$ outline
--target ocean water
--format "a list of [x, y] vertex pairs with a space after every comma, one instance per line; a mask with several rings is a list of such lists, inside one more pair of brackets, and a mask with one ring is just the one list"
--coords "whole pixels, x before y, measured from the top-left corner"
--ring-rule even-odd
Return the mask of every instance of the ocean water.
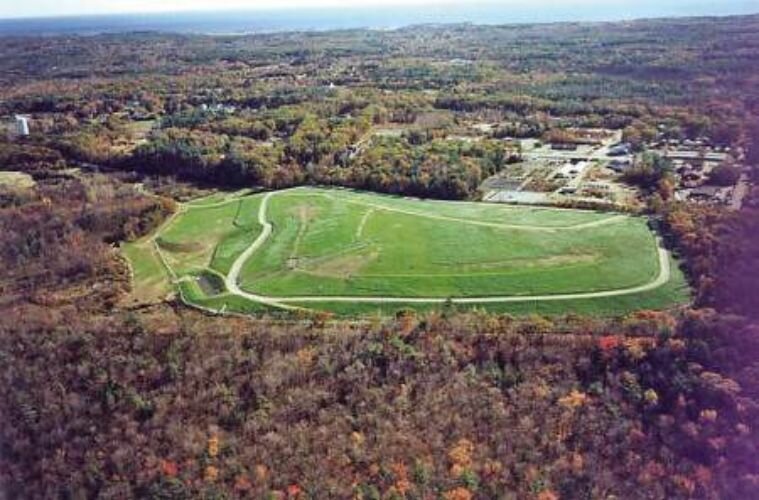
[[356, 28], [391, 29], [415, 24], [448, 23], [502, 24], [577, 21], [610, 21], [642, 18], [754, 14], [759, 12], [759, 0], [712, 0], [708, 1], [656, 0], [575, 0], [559, 3], [537, 0], [530, 2], [508, 0], [504, 2], [472, 2], [443, 5], [341, 8], [264, 10], [256, 11], [227, 11], [108, 15], [67, 17], [0, 19], [0, 35], [23, 36], [112, 33], [140, 31], [154, 31], [188, 33], [235, 34], [286, 31], [343, 29]]

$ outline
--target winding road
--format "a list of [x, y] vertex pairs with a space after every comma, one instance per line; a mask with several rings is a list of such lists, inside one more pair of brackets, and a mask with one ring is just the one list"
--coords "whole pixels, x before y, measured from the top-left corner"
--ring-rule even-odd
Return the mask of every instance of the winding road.
[[273, 226], [266, 218], [266, 209], [269, 201], [275, 192], [268, 192], [264, 196], [259, 207], [258, 218], [258, 222], [262, 226], [262, 230], [258, 237], [253, 242], [233, 263], [228, 273], [225, 278], [225, 285], [230, 293], [257, 302], [267, 305], [283, 308], [291, 308], [284, 304], [278, 299], [250, 293], [243, 290], [239, 287], [239, 276], [244, 265], [252, 256], [266, 241], [273, 232]]
[[[265, 194], [259, 207], [258, 221], [263, 229], [256, 239], [234, 262], [225, 278], [225, 285], [230, 293], [261, 304], [284, 309], [300, 309], [292, 304], [319, 303], [365, 303], [388, 304], [441, 304], [449, 301], [456, 304], [488, 304], [536, 301], [555, 301], [614, 297], [635, 294], [656, 289], [667, 283], [671, 279], [670, 254], [658, 236], [656, 240], [658, 256], [659, 272], [654, 281], [638, 286], [613, 290], [577, 293], [536, 295], [523, 295], [447, 298], [433, 297], [351, 296], [304, 296], [272, 297], [250, 293], [240, 288], [239, 277], [244, 265], [262, 246], [273, 233], [273, 225], [266, 219], [267, 204], [276, 191]], [[561, 228], [552, 228], [552, 230], [578, 229], [603, 224], [623, 216], [614, 216], [600, 221]], [[433, 215], [433, 218], [476, 223], [480, 225], [515, 228], [514, 226], [486, 223]], [[377, 209], [394, 210], [391, 208], [374, 204], [365, 203]], [[399, 212], [420, 215], [411, 211], [395, 210]]]

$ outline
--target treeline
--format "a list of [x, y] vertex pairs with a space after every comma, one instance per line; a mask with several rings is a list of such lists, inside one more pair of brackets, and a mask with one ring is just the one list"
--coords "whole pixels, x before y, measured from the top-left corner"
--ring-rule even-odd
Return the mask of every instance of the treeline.
[[623, 177], [624, 181], [630, 184], [638, 186], [648, 193], [658, 192], [659, 195], [667, 200], [672, 193], [675, 185], [674, 176], [674, 169], [671, 161], [663, 157], [656, 153], [646, 152], [636, 158], [635, 164], [631, 167], [625, 170]]
[[113, 244], [120, 241], [135, 239], [153, 230], [174, 208], [172, 200], [140, 194], [132, 184], [124, 184], [113, 178], [100, 175], [63, 175], [57, 157], [44, 147], [0, 148], [0, 157], [17, 159], [8, 167], [32, 173], [36, 179], [36, 185], [26, 188], [0, 187], [0, 226], [3, 236], [0, 240], [0, 290], [3, 296], [2, 306], [7, 307], [19, 303], [32, 302], [46, 304], [81, 300], [86, 303], [113, 304], [128, 285], [128, 273]]
[[684, 258], [685, 265], [695, 290], [696, 302], [702, 306], [716, 307], [724, 311], [756, 317], [759, 311], [759, 303], [756, 274], [759, 267], [759, 239], [759, 209], [754, 201], [759, 194], [754, 190], [745, 208], [738, 212], [729, 212], [722, 208], [682, 203], [673, 203], [662, 209], [664, 230]]
[[[723, 207], [676, 202], [663, 195], [668, 189], [668, 181], [659, 181], [659, 191], [650, 206], [661, 221], [663, 232], [669, 242], [681, 255], [695, 293], [696, 304], [703, 307], [714, 307], [721, 311], [759, 318], [759, 282], [756, 278], [759, 267], [759, 189], [753, 185], [743, 199], [741, 210], [733, 211]], [[759, 156], [759, 127], [749, 127], [746, 160], [753, 166], [748, 174], [755, 183], [759, 170], [755, 161]], [[733, 167], [728, 166], [729, 172], [713, 172], [710, 181], [717, 184], [722, 176], [730, 176], [731, 181], [737, 173]]]
[[16, 170], [23, 171], [30, 174], [43, 175], [52, 171], [65, 168], [66, 163], [64, 157], [59, 150], [40, 144], [31, 143], [21, 144], [0, 140], [0, 164], [4, 170]]
[[474, 112], [482, 110], [497, 110], [504, 113], [512, 113], [518, 116], [532, 116], [543, 113], [557, 117], [573, 117], [579, 125], [601, 127], [620, 128], [630, 123], [636, 116], [636, 110], [627, 109], [601, 101], [591, 101], [579, 100], [569, 96], [556, 96], [552, 99], [527, 93], [521, 94], [490, 92], [481, 94], [473, 93], [442, 94], [436, 98], [434, 105], [438, 108], [459, 112]]
[[459, 140], [433, 139], [412, 135], [396, 138], [364, 138], [364, 142], [357, 146], [357, 131], [338, 127], [322, 128], [316, 119], [304, 119], [288, 140], [265, 143], [242, 137], [234, 137], [181, 129], [166, 129], [156, 134], [148, 143], [138, 147], [130, 157], [121, 160], [120, 165], [153, 174], [170, 175], [223, 186], [259, 186], [278, 188], [308, 183], [334, 185], [391, 193], [448, 199], [464, 199], [474, 197], [483, 179], [501, 170], [510, 160], [511, 154], [502, 143], [494, 141], [470, 143]]

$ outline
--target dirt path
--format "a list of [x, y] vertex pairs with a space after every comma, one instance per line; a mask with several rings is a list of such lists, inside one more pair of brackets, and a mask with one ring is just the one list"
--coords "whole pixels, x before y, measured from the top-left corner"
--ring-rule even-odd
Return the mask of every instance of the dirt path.
[[220, 201], [208, 203], [198, 203], [203, 198], [181, 204], [183, 207], [191, 209], [196, 208], [214, 208], [224, 206], [236, 202], [240, 202], [248, 196], [255, 194], [249, 190], [241, 190], [227, 195]]
[[363, 216], [357, 229], [355, 235], [355, 240], [357, 241], [361, 239], [363, 232], [365, 226], [369, 218], [374, 212], [377, 209], [370, 208]]
[[623, 219], [627, 216], [620, 215], [609, 217], [601, 220], [567, 226], [553, 227], [548, 227], [507, 224], [494, 222], [478, 221], [448, 216], [432, 214], [427, 214], [393, 207], [389, 207], [378, 204], [356, 200], [341, 199], [347, 203], [351, 203], [371, 207], [377, 210], [381, 210], [426, 218], [467, 224], [476, 226], [527, 231], [552, 232], [567, 230], [576, 230], [600, 226], [615, 222]]
[[[288, 303], [312, 303], [335, 302], [372, 303], [440, 304], [449, 301], [459, 304], [483, 304], [537, 301], [552, 301], [586, 299], [612, 297], [641, 293], [655, 289], [667, 283], [671, 279], [670, 254], [664, 247], [660, 237], [656, 240], [658, 256], [659, 272], [654, 280], [646, 284], [622, 289], [594, 292], [540, 295], [471, 297], [459, 298], [422, 297], [356, 296], [304, 296], [272, 297], [249, 293], [239, 287], [239, 276], [244, 265], [265, 242], [273, 232], [273, 226], [266, 218], [266, 211], [269, 199], [277, 192], [269, 192], [264, 197], [259, 207], [258, 220], [263, 229], [257, 238], [235, 261], [225, 279], [225, 284], [230, 293], [270, 306], [288, 309], [300, 309]], [[572, 226], [575, 229], [605, 224], [612, 220], [625, 216], [620, 215], [599, 221]], [[431, 216], [444, 220], [452, 220], [464, 222], [478, 222], [441, 216]], [[387, 207], [370, 203], [362, 203], [380, 209], [386, 209]], [[477, 225], [502, 226], [495, 223], [483, 223]], [[394, 210], [413, 215], [421, 215], [416, 213], [399, 210]]]
[[151, 251], [157, 256], [159, 261], [166, 270], [169, 276], [171, 283], [177, 283], [177, 276], [173, 268], [169, 265], [168, 260], [157, 240], [164, 231], [176, 220], [178, 216], [186, 212], [186, 205], [180, 205], [176, 211], [159, 226], [159, 228], [145, 242], [150, 245]]
[[258, 220], [262, 228], [261, 232], [254, 242], [234, 261], [224, 281], [229, 293], [240, 296], [249, 300], [276, 307], [288, 309], [298, 309], [281, 303], [277, 299], [249, 293], [243, 290], [239, 286], [239, 276], [244, 265], [260, 247], [264, 244], [271, 234], [273, 230], [273, 226], [266, 218], [266, 210], [269, 200], [276, 192], [268, 192], [264, 196], [259, 207]]

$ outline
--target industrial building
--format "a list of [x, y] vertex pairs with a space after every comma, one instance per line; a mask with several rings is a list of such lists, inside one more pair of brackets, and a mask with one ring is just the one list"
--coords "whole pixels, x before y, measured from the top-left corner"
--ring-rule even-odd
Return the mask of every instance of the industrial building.
[[23, 116], [19, 115], [15, 115], [15, 131], [16, 135], [21, 136], [28, 136], [30, 132], [29, 131], [29, 121], [28, 117]]

